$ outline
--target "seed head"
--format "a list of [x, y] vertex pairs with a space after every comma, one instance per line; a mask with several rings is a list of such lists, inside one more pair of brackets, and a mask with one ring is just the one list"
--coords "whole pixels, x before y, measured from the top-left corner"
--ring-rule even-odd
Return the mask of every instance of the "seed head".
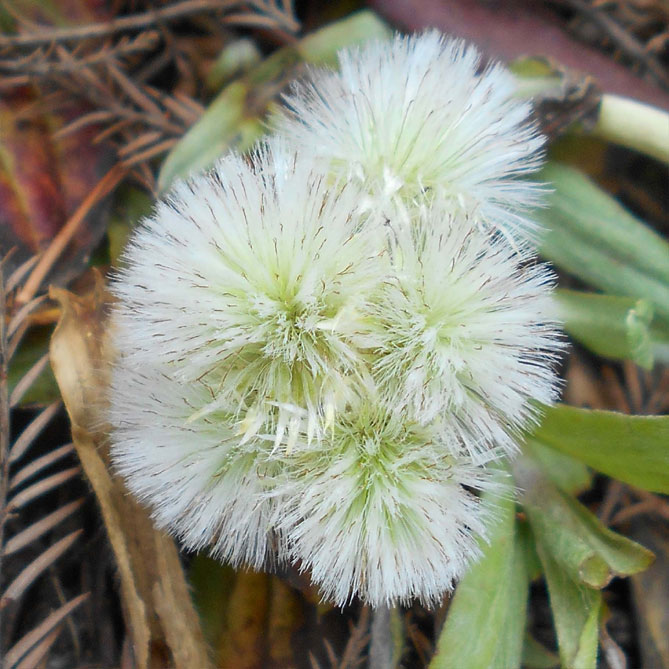
[[514, 97], [515, 87], [512, 75], [500, 64], [483, 66], [476, 48], [432, 30], [408, 37], [397, 35], [394, 39], [342, 50], [339, 54], [339, 70], [315, 69], [286, 96], [286, 112], [276, 120], [277, 129], [298, 147], [327, 161], [336, 177], [360, 182], [368, 193], [367, 206], [394, 219], [416, 203], [438, 197], [449, 201], [452, 212], [464, 211], [476, 218], [478, 223], [499, 230], [520, 243], [532, 236], [534, 225], [523, 213], [540, 201], [541, 187], [523, 178], [540, 167], [543, 141], [530, 121], [531, 105]]

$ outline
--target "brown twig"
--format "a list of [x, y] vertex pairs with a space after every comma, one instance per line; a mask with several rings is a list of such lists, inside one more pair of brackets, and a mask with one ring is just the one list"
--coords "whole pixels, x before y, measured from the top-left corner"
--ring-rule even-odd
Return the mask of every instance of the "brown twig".
[[110, 21], [63, 28], [46, 28], [37, 32], [15, 35], [0, 35], [0, 47], [34, 46], [73, 40], [106, 37], [122, 32], [141, 30], [160, 23], [181, 19], [193, 14], [211, 11], [225, 11], [244, 6], [253, 6], [257, 11], [268, 13], [283, 27], [293, 32], [299, 30], [299, 25], [290, 12], [283, 10], [275, 3], [257, 0], [251, 2], [239, 0], [185, 0], [179, 2], [140, 13], [117, 18]]
[[619, 525], [638, 515], [653, 513], [658, 515], [666, 521], [669, 521], [669, 504], [665, 501], [658, 497], [653, 496], [621, 509], [612, 519], [609, 524], [613, 526]]
[[611, 518], [616, 507], [620, 502], [626, 491], [625, 485], [621, 482], [616, 480], [610, 480], [604, 498], [602, 505], [600, 507], [598, 514], [601, 522], [607, 526], [610, 522]]
[[81, 66], [93, 66], [116, 60], [127, 56], [153, 50], [157, 45], [160, 35], [155, 31], [147, 31], [134, 38], [123, 38], [113, 46], [105, 45], [99, 50], [70, 61], [54, 60], [50, 58], [50, 49], [45, 52], [40, 48], [21, 58], [0, 59], [0, 70], [33, 75], [39, 77], [45, 77], [52, 76], [57, 73], [69, 73], [77, 71]]
[[608, 15], [600, 9], [583, 0], [559, 0], [559, 4], [567, 4], [575, 9], [593, 23], [597, 25], [614, 44], [629, 56], [644, 66], [664, 88], [669, 88], [669, 78], [665, 69], [640, 41]]
[[357, 665], [363, 650], [369, 639], [369, 629], [371, 617], [371, 612], [370, 607], [364, 606], [361, 611], [359, 617], [358, 622], [352, 630], [339, 665], [339, 669], [348, 669]]
[[126, 175], [129, 168], [121, 164], [117, 164], [104, 176], [85, 198], [71, 217], [54, 238], [29, 276], [25, 284], [18, 293], [16, 300], [18, 304], [25, 304], [30, 301], [40, 287], [46, 276], [74, 236], [89, 212], [98, 202], [115, 188]]

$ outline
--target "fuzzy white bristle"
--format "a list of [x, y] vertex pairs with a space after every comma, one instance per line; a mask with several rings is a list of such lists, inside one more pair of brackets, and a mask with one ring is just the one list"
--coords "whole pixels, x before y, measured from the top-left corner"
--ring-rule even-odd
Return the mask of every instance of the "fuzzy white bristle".
[[337, 177], [361, 182], [368, 193], [367, 205], [391, 218], [405, 214], [418, 201], [439, 197], [448, 200], [452, 209], [474, 213], [481, 224], [500, 230], [521, 246], [534, 237], [535, 226], [525, 213], [540, 202], [542, 187], [523, 178], [540, 168], [543, 155], [543, 140], [530, 120], [531, 105], [515, 97], [515, 80], [501, 64], [483, 66], [477, 49], [457, 39], [448, 39], [435, 30], [412, 36], [401, 36], [340, 51], [338, 71], [315, 69], [285, 97], [287, 110], [275, 120], [276, 130], [304, 151], [326, 160]]
[[547, 266], [539, 263], [530, 255], [520, 256], [502, 239], [492, 237], [459, 215], [452, 216], [443, 201], [421, 211], [412, 227], [401, 226], [392, 232], [392, 270], [375, 299], [369, 301], [372, 316], [365, 344], [370, 348], [372, 373], [385, 402], [396, 410], [407, 410], [412, 418], [425, 425], [439, 419], [446, 435], [452, 435], [453, 453], [463, 446], [471, 456], [497, 447], [507, 454], [517, 451], [516, 437], [536, 416], [535, 402], [549, 404], [557, 397], [556, 357], [562, 347], [558, 326], [551, 314], [554, 276]]

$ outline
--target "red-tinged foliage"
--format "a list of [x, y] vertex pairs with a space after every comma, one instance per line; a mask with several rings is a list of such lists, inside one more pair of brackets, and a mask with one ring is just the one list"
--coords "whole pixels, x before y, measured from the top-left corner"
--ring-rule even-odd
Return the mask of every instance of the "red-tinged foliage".
[[476, 44], [489, 57], [509, 61], [525, 56], [547, 56], [567, 67], [595, 76], [602, 91], [634, 98], [660, 107], [669, 108], [669, 93], [637, 76], [628, 68], [602, 53], [600, 49], [582, 43], [565, 31], [563, 25], [544, 3], [538, 3], [532, 0], [507, 0], [503, 2], [486, 2], [478, 0], [371, 0], [371, 6], [393, 24], [407, 30], [418, 30], [428, 27], [436, 27], [448, 34], [464, 38]]
[[[22, 87], [4, 95], [0, 104], [0, 244], [5, 252], [14, 247], [18, 248], [11, 260], [18, 263], [33, 254], [44, 250], [84, 198], [104, 174], [109, 164], [110, 154], [103, 146], [93, 144], [96, 128], [89, 126], [59, 139], [53, 137], [56, 131], [85, 111], [77, 104], [72, 104], [53, 114], [39, 93], [29, 87]], [[92, 211], [51, 279], [66, 280], [80, 271], [80, 262], [95, 246], [104, 232], [106, 219], [99, 207]]]

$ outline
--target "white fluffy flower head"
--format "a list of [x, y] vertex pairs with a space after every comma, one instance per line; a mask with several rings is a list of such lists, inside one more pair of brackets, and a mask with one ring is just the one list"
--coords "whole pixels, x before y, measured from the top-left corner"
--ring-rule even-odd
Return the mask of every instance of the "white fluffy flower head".
[[301, 568], [310, 570], [312, 578], [321, 588], [325, 598], [343, 606], [355, 595], [373, 606], [388, 605], [417, 598], [428, 604], [437, 602], [478, 554], [477, 538], [485, 535], [486, 515], [478, 498], [465, 488], [489, 489], [493, 487], [489, 472], [465, 458], [450, 456], [433, 426], [423, 426], [375, 403], [363, 401], [338, 420], [325, 446], [318, 449], [300, 449], [290, 464], [291, 475], [282, 488], [285, 507], [277, 524], [287, 537], [291, 558], [299, 561]]
[[313, 69], [306, 80], [295, 85], [286, 99], [288, 111], [277, 120], [277, 129], [297, 145], [329, 162], [335, 175], [362, 182], [369, 194], [368, 205], [392, 218], [416, 201], [436, 196], [448, 199], [453, 211], [460, 209], [475, 215], [480, 224], [494, 227], [520, 241], [531, 235], [533, 226], [523, 213], [538, 202], [541, 188], [522, 178], [540, 167], [543, 141], [530, 121], [530, 104], [514, 98], [515, 85], [512, 76], [499, 64], [482, 67], [477, 49], [458, 40], [445, 38], [435, 30], [421, 34], [407, 37], [399, 35], [387, 42], [374, 42], [339, 52], [339, 70]]
[[557, 379], [554, 369], [556, 355], [561, 348], [557, 325], [551, 318], [552, 273], [530, 255], [520, 256], [502, 238], [489, 236], [461, 215], [452, 216], [443, 201], [418, 211], [412, 227], [400, 226], [392, 231], [392, 270], [375, 300], [369, 301], [374, 323], [367, 336], [373, 354], [372, 373], [387, 404], [406, 411], [423, 425], [440, 420], [446, 433], [450, 434], [456, 449], [463, 445], [471, 456], [499, 448], [508, 455], [517, 449], [516, 435], [535, 418], [534, 402], [551, 403], [556, 397]]
[[[137, 231], [125, 255], [126, 266], [112, 285], [118, 300], [113, 319], [118, 356], [111, 386], [112, 454], [131, 491], [151, 507], [156, 522], [194, 549], [207, 547], [221, 559], [258, 568], [273, 560], [290, 561], [310, 571], [326, 597], [342, 605], [356, 595], [374, 606], [412, 599], [435, 603], [476, 557], [487, 518], [475, 491], [494, 488], [488, 462], [515, 450], [517, 434], [534, 419], [533, 401], [550, 402], [555, 394], [554, 359], [561, 346], [548, 309], [552, 277], [523, 240], [527, 226], [522, 212], [536, 201], [539, 187], [520, 178], [537, 167], [541, 142], [528, 120], [528, 105], [513, 99], [512, 77], [497, 65], [480, 69], [477, 51], [432, 32], [342, 52], [341, 72], [317, 71], [288, 98], [292, 111], [279, 125], [285, 136], [266, 140], [248, 159], [230, 153], [209, 173], [178, 184]], [[522, 243], [509, 245], [502, 237], [511, 235]]]
[[192, 420], [223, 408], [238, 414], [240, 433], [248, 439], [260, 431], [272, 431], [277, 446], [287, 429], [293, 436], [304, 420], [311, 436], [319, 434], [349, 397], [353, 386], [360, 381], [361, 358], [351, 341], [369, 287], [383, 279], [383, 260], [370, 228], [362, 229], [356, 210], [362, 193], [355, 183], [332, 189], [311, 159], [291, 151], [278, 141], [257, 151], [250, 163], [233, 155], [222, 160], [211, 174], [179, 184], [138, 232], [125, 256], [128, 267], [114, 289], [122, 304], [119, 316], [121, 354], [131, 351], [137, 365], [158, 360], [170, 366], [171, 374], [184, 382], [206, 386], [210, 400], [192, 411]]
[[156, 525], [178, 537], [186, 547], [195, 550], [206, 548], [215, 556], [234, 565], [249, 565], [258, 569], [283, 558], [285, 553], [280, 535], [273, 528], [273, 496], [280, 471], [279, 463], [271, 459], [272, 442], [252, 438], [242, 445], [232, 415], [218, 411], [191, 421], [192, 409], [210, 402], [210, 394], [203, 385], [184, 382], [175, 376], [169, 365], [141, 360], [132, 351], [130, 342], [121, 338], [117, 341], [123, 353], [114, 370], [111, 392], [112, 452], [114, 464], [132, 493], [150, 508]]

